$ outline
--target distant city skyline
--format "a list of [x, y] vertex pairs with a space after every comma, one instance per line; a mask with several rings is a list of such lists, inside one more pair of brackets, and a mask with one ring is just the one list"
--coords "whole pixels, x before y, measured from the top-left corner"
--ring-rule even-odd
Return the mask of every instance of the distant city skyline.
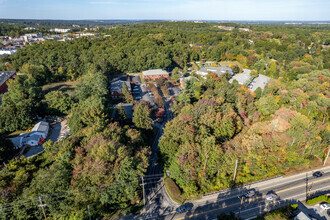
[[0, 18], [19, 19], [53, 19], [76, 20], [84, 20], [97, 19], [101, 20], [112, 19], [178, 20], [238, 20], [291, 21], [330, 21], [330, 1], [326, 0], [280, 0], [276, 1], [266, 0], [207, 0], [203, 1], [193, 0], [125, 0], [59, 0], [55, 1], [47, 0], [0, 0]]

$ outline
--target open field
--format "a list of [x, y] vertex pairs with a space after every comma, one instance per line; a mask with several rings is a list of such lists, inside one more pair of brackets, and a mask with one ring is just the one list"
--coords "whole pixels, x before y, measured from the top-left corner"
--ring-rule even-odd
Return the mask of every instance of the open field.
[[48, 84], [42, 87], [42, 89], [44, 92], [46, 94], [52, 91], [57, 91], [68, 92], [73, 91], [75, 87], [76, 87], [79, 82], [77, 81], [67, 81], [65, 82], [59, 82]]

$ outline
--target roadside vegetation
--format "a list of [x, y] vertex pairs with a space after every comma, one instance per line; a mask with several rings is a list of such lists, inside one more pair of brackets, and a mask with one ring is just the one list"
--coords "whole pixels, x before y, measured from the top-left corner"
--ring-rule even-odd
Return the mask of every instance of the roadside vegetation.
[[313, 205], [318, 203], [325, 202], [330, 203], [330, 197], [329, 197], [326, 195], [322, 195], [311, 199], [308, 199], [306, 202], [307, 205]]

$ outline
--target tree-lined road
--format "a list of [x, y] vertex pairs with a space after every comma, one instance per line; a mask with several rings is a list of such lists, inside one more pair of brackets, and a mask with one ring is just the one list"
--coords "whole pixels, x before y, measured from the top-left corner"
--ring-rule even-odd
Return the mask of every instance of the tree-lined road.
[[[223, 212], [233, 212], [240, 215], [243, 219], [247, 219], [277, 208], [293, 202], [306, 199], [306, 173], [295, 175], [295, 176], [280, 178], [235, 189], [230, 190], [219, 194], [210, 196], [193, 202], [194, 208], [186, 213], [180, 214], [176, 213], [166, 216], [166, 219], [213, 219]], [[319, 194], [330, 193], [330, 167], [324, 169], [324, 176], [317, 178], [312, 177], [312, 173], [308, 171], [308, 189], [310, 189], [310, 195]], [[242, 195], [251, 189], [256, 189], [256, 195], [250, 199], [244, 198], [241, 207]], [[276, 199], [269, 201], [265, 199], [265, 195], [269, 192], [275, 192], [278, 196]]]

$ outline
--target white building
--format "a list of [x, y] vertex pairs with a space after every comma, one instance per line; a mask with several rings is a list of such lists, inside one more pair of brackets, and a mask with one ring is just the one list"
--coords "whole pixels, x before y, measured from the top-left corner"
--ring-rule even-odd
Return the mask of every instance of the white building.
[[48, 134], [49, 128], [49, 124], [46, 122], [42, 121], [38, 123], [32, 128], [32, 129], [29, 135], [30, 136], [39, 136], [45, 139], [46, 139], [46, 138]]
[[1, 50], [0, 48], [0, 55], [14, 55], [12, 54], [16, 53], [17, 50], [9, 50], [3, 49]]
[[44, 141], [46, 138], [48, 134], [49, 130], [49, 124], [46, 122], [40, 121], [42, 122], [37, 123], [32, 129], [30, 133], [24, 133], [15, 138], [10, 138], [10, 139], [13, 143], [16, 149], [17, 148], [21, 148], [23, 145], [36, 146], [41, 142], [39, 141]]
[[50, 29], [50, 31], [55, 32], [62, 33], [66, 33], [70, 31], [72, 29], [66, 29], [56, 28], [54, 29]]

